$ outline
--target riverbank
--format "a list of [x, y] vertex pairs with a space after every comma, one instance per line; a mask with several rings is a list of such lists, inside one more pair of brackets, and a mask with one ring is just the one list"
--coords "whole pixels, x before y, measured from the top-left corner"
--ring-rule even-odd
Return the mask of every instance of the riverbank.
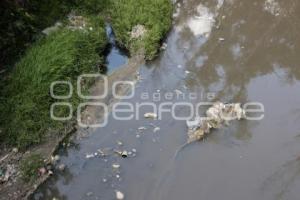
[[[49, 93], [50, 84], [54, 81], [67, 80], [74, 86], [78, 76], [84, 73], [99, 73], [105, 65], [103, 53], [107, 43], [104, 27], [104, 19], [110, 19], [119, 44], [130, 51], [131, 57], [125, 67], [109, 76], [112, 83], [117, 80], [121, 80], [125, 77], [134, 80], [136, 70], [145, 58], [149, 61], [157, 53], [162, 39], [171, 25], [171, 16], [172, 4], [166, 0], [158, 0], [154, 5], [151, 1], [145, 0], [141, 4], [141, 8], [145, 9], [145, 13], [135, 13], [133, 8], [137, 5], [132, 2], [116, 1], [100, 12], [93, 4], [99, 2], [94, 0], [84, 8], [76, 9], [66, 19], [47, 30], [46, 35], [37, 41], [31, 46], [9, 74], [1, 83], [1, 98], [0, 105], [1, 109], [0, 120], [1, 151], [0, 156], [1, 178], [4, 178], [0, 186], [1, 199], [19, 199], [26, 198], [28, 192], [32, 191], [52, 173], [55, 167], [49, 169], [45, 166], [52, 165], [51, 157], [65, 137], [74, 132], [74, 119], [67, 122], [61, 122], [53, 121], [49, 115], [50, 108], [53, 103], [62, 101], [52, 98]], [[145, 33], [136, 38], [131, 37], [132, 30], [138, 25], [145, 27]], [[76, 94], [64, 101], [70, 103], [74, 108], [81, 100]], [[55, 109], [55, 116], [66, 117], [68, 112], [66, 108]], [[53, 92], [57, 95], [64, 95], [68, 93], [68, 87], [59, 87]], [[33, 168], [28, 170], [29, 174], [24, 175], [24, 171], [20, 171], [23, 163], [31, 163]], [[32, 155], [37, 155], [43, 162], [42, 166], [31, 162]], [[165, 22], [158, 27], [153, 26], [157, 21], [157, 16], [153, 16], [153, 10]], [[93, 85], [97, 88], [98, 82], [86, 84], [86, 92]], [[124, 8], [128, 16], [124, 17], [119, 15]], [[127, 24], [126, 28], [117, 26], [121, 24]], [[131, 15], [137, 18], [127, 18]], [[126, 35], [125, 40], [120, 35]], [[40, 172], [45, 167], [46, 171]], [[147, 20], [141, 16], [147, 16]], [[144, 52], [137, 55], [136, 52]], [[148, 5], [151, 9], [147, 9]]]

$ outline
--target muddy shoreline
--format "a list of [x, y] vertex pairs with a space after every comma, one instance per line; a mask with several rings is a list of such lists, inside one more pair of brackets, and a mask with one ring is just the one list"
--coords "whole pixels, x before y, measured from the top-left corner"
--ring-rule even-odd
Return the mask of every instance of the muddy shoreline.
[[[51, 156], [55, 156], [59, 148], [65, 145], [64, 141], [71, 136], [85, 137], [79, 134], [81, 128], [80, 128], [74, 120], [73, 122], [66, 126], [64, 131], [59, 134], [55, 133], [49, 135], [41, 144], [29, 149], [25, 152], [17, 152], [12, 148], [8, 148], [1, 152], [0, 156], [1, 162], [1, 166], [13, 165], [16, 171], [8, 180], [0, 185], [1, 200], [14, 199], [18, 200], [21, 199], [28, 199], [40, 185], [46, 181], [51, 175], [45, 174], [32, 183], [28, 182], [27, 183], [22, 180], [19, 169], [19, 165], [21, 160], [33, 154], [38, 154], [42, 155], [46, 165], [51, 163]], [[140, 52], [128, 59], [128, 63], [116, 70], [107, 76], [108, 84], [108, 88], [112, 88], [112, 84], [116, 81], [131, 81], [135, 82], [138, 78], [138, 72], [139, 66], [145, 62], [143, 52]], [[101, 118], [99, 115], [99, 110], [95, 109], [94, 106], [87, 106], [83, 112], [83, 120], [87, 123], [94, 123]], [[110, 89], [106, 98], [104, 99], [93, 101], [96, 102], [101, 102], [106, 104], [110, 109], [113, 104], [120, 100], [113, 98], [112, 90]], [[100, 94], [104, 89], [102, 81], [96, 80], [90, 90], [91, 94], [95, 95]], [[128, 86], [121, 87], [117, 92], [119, 95], [126, 94], [130, 88]]]

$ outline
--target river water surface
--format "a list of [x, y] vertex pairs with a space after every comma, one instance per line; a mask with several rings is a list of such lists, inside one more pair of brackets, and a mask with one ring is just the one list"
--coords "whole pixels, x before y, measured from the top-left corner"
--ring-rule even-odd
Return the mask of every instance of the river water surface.
[[[296, 0], [227, 0], [182, 0], [174, 16], [174, 26], [167, 39], [167, 49], [154, 61], [140, 67], [140, 79], [134, 89], [135, 97], [122, 101], [131, 103], [152, 102], [159, 104], [167, 101], [163, 96], [170, 92], [177, 95], [170, 102], [190, 102], [194, 104], [200, 101], [205, 101], [208, 93], [215, 94], [215, 100], [226, 102], [261, 102], [265, 107], [264, 118], [259, 121], [243, 121], [233, 122], [229, 126], [215, 131], [203, 141], [193, 144], [181, 151], [174, 163], [172, 158], [177, 149], [186, 141], [187, 126], [184, 120], [175, 120], [170, 113], [164, 113], [161, 120], [144, 119], [143, 114], [152, 110], [145, 106], [139, 111], [140, 115], [139, 119], [124, 121], [116, 120], [111, 114], [107, 126], [88, 133], [87, 137], [75, 140], [74, 145], [65, 150], [61, 150], [61, 162], [68, 166], [63, 173], [57, 173], [38, 190], [33, 199], [96, 199], [111, 200], [115, 199], [115, 189], [123, 192], [127, 200], [193, 200], [197, 199], [210, 200], [251, 200], [255, 199], [266, 200], [282, 199], [299, 200], [300, 196], [300, 68], [300, 2]], [[130, 151], [131, 155], [127, 159], [113, 155], [86, 158], [90, 154], [106, 148], [115, 148]], [[179, 116], [187, 116], [189, 108], [183, 107], [177, 110]], [[141, 97], [145, 93], [150, 94], [150, 100]], [[113, 169], [112, 164], [120, 164], [119, 169]], [[192, 99], [186, 97], [191, 93], [195, 94]], [[118, 145], [116, 141], [122, 141], [122, 146]], [[158, 93], [162, 98], [158, 99]]]

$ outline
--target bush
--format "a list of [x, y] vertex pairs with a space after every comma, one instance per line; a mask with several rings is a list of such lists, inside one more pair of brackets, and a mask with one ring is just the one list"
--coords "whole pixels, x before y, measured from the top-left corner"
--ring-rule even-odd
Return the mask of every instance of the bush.
[[[170, 0], [112, 0], [112, 9], [110, 9], [110, 14], [112, 19], [112, 23], [116, 37], [119, 43], [120, 44], [128, 49], [133, 52], [140, 48], [144, 48], [147, 60], [153, 59], [156, 54], [161, 42], [162, 38], [166, 35], [170, 28], [172, 23], [171, 18], [173, 8]], [[130, 36], [129, 34], [134, 26], [138, 24], [144, 25], [147, 30], [146, 34], [142, 40], [130, 40]]]
[[[51, 98], [49, 91], [50, 86], [53, 81], [64, 80], [70, 81], [76, 86], [77, 76], [86, 73], [97, 72], [97, 64], [104, 62], [98, 51], [105, 48], [106, 43], [106, 39], [103, 20], [96, 17], [89, 21], [93, 27], [93, 31], [72, 31], [64, 28], [42, 39], [35, 44], [27, 51], [25, 55], [16, 65], [9, 78], [5, 84], [7, 84], [1, 91], [0, 107], [1, 111], [0, 116], [0, 126], [3, 130], [0, 134], [2, 140], [9, 144], [16, 145], [22, 148], [30, 145], [39, 143], [45, 133], [49, 129], [59, 129], [64, 124], [59, 122], [51, 120], [49, 113], [51, 104], [56, 100]], [[69, 101], [75, 106], [79, 101], [78, 96], [74, 95]], [[58, 109], [56, 113], [64, 116], [67, 109]], [[67, 94], [66, 88], [60, 88], [60, 93]]]

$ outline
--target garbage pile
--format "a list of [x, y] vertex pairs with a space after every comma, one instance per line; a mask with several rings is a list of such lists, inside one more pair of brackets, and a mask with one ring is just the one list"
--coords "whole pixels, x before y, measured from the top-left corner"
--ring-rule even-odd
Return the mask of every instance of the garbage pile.
[[222, 127], [222, 125], [229, 125], [229, 121], [236, 120], [240, 120], [244, 118], [245, 116], [245, 111], [241, 108], [241, 104], [237, 103], [225, 104], [221, 102], [215, 102], [206, 112], [206, 117], [204, 118], [196, 118], [195, 120], [191, 121], [187, 121], [187, 125], [189, 129], [188, 132], [188, 139], [187, 143], [190, 143], [199, 140], [203, 139], [205, 135], [208, 135], [211, 131], [211, 129], [218, 129]]

